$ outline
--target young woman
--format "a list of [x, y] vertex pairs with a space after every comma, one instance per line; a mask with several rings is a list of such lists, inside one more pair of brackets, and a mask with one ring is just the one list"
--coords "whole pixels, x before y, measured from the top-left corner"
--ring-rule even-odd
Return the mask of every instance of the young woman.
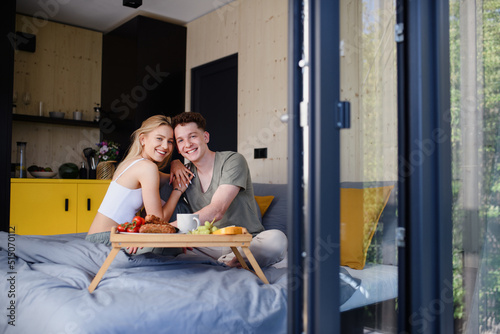
[[[134, 132], [131, 137], [132, 142], [127, 155], [118, 166], [105, 196], [89, 230], [86, 240], [96, 243], [110, 244], [109, 238], [112, 227], [125, 222], [130, 222], [139, 210], [144, 207], [146, 214], [156, 216], [168, 222], [176, 207], [177, 203], [189, 184], [189, 180], [181, 179], [185, 177], [181, 170], [186, 167], [178, 167], [178, 177], [172, 177], [174, 186], [167, 203], [162, 202], [159, 190], [161, 185], [170, 181], [170, 175], [162, 173], [158, 170], [166, 166], [174, 148], [174, 141], [173, 130], [167, 118], [162, 115], [155, 115], [144, 121], [139, 129]], [[131, 248], [130, 253], [135, 255], [137, 248]]]

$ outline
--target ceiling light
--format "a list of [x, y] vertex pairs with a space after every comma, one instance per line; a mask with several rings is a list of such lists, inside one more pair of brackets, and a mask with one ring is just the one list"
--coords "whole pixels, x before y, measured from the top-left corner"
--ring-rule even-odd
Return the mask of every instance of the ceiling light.
[[137, 8], [142, 5], [142, 0], [123, 0], [123, 6], [129, 6], [127, 7]]

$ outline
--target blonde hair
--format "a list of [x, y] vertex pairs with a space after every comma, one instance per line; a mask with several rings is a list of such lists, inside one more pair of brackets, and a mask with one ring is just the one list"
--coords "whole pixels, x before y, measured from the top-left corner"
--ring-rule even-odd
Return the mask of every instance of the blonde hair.
[[[172, 128], [169, 118], [163, 115], [156, 115], [150, 117], [141, 123], [141, 127], [134, 131], [131, 136], [131, 144], [129, 148], [126, 156], [121, 163], [134, 158], [134, 157], [142, 155], [143, 147], [140, 142], [140, 136], [145, 135], [151, 132], [162, 125], [166, 125]], [[160, 170], [166, 166], [171, 157], [173, 152], [170, 152], [168, 156], [161, 162], [156, 164]]]

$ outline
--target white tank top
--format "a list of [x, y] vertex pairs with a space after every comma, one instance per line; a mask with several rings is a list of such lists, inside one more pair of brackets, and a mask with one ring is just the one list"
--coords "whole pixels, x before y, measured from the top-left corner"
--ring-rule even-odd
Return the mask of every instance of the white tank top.
[[113, 220], [118, 224], [120, 224], [131, 221], [135, 215], [143, 206], [142, 188], [134, 189], [130, 189], [115, 182], [132, 166], [139, 161], [144, 160], [144, 158], [133, 161], [127, 168], [124, 169], [115, 180], [111, 182], [104, 198], [98, 210], [98, 212]]

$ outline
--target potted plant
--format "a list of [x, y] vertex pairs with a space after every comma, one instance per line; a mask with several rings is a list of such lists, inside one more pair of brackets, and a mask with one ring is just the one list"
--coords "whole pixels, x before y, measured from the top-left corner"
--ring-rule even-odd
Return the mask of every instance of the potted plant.
[[119, 145], [114, 142], [105, 140], [97, 144], [98, 150], [97, 150], [99, 162], [97, 166], [97, 179], [112, 179], [116, 166], [115, 167], [119, 153]]

